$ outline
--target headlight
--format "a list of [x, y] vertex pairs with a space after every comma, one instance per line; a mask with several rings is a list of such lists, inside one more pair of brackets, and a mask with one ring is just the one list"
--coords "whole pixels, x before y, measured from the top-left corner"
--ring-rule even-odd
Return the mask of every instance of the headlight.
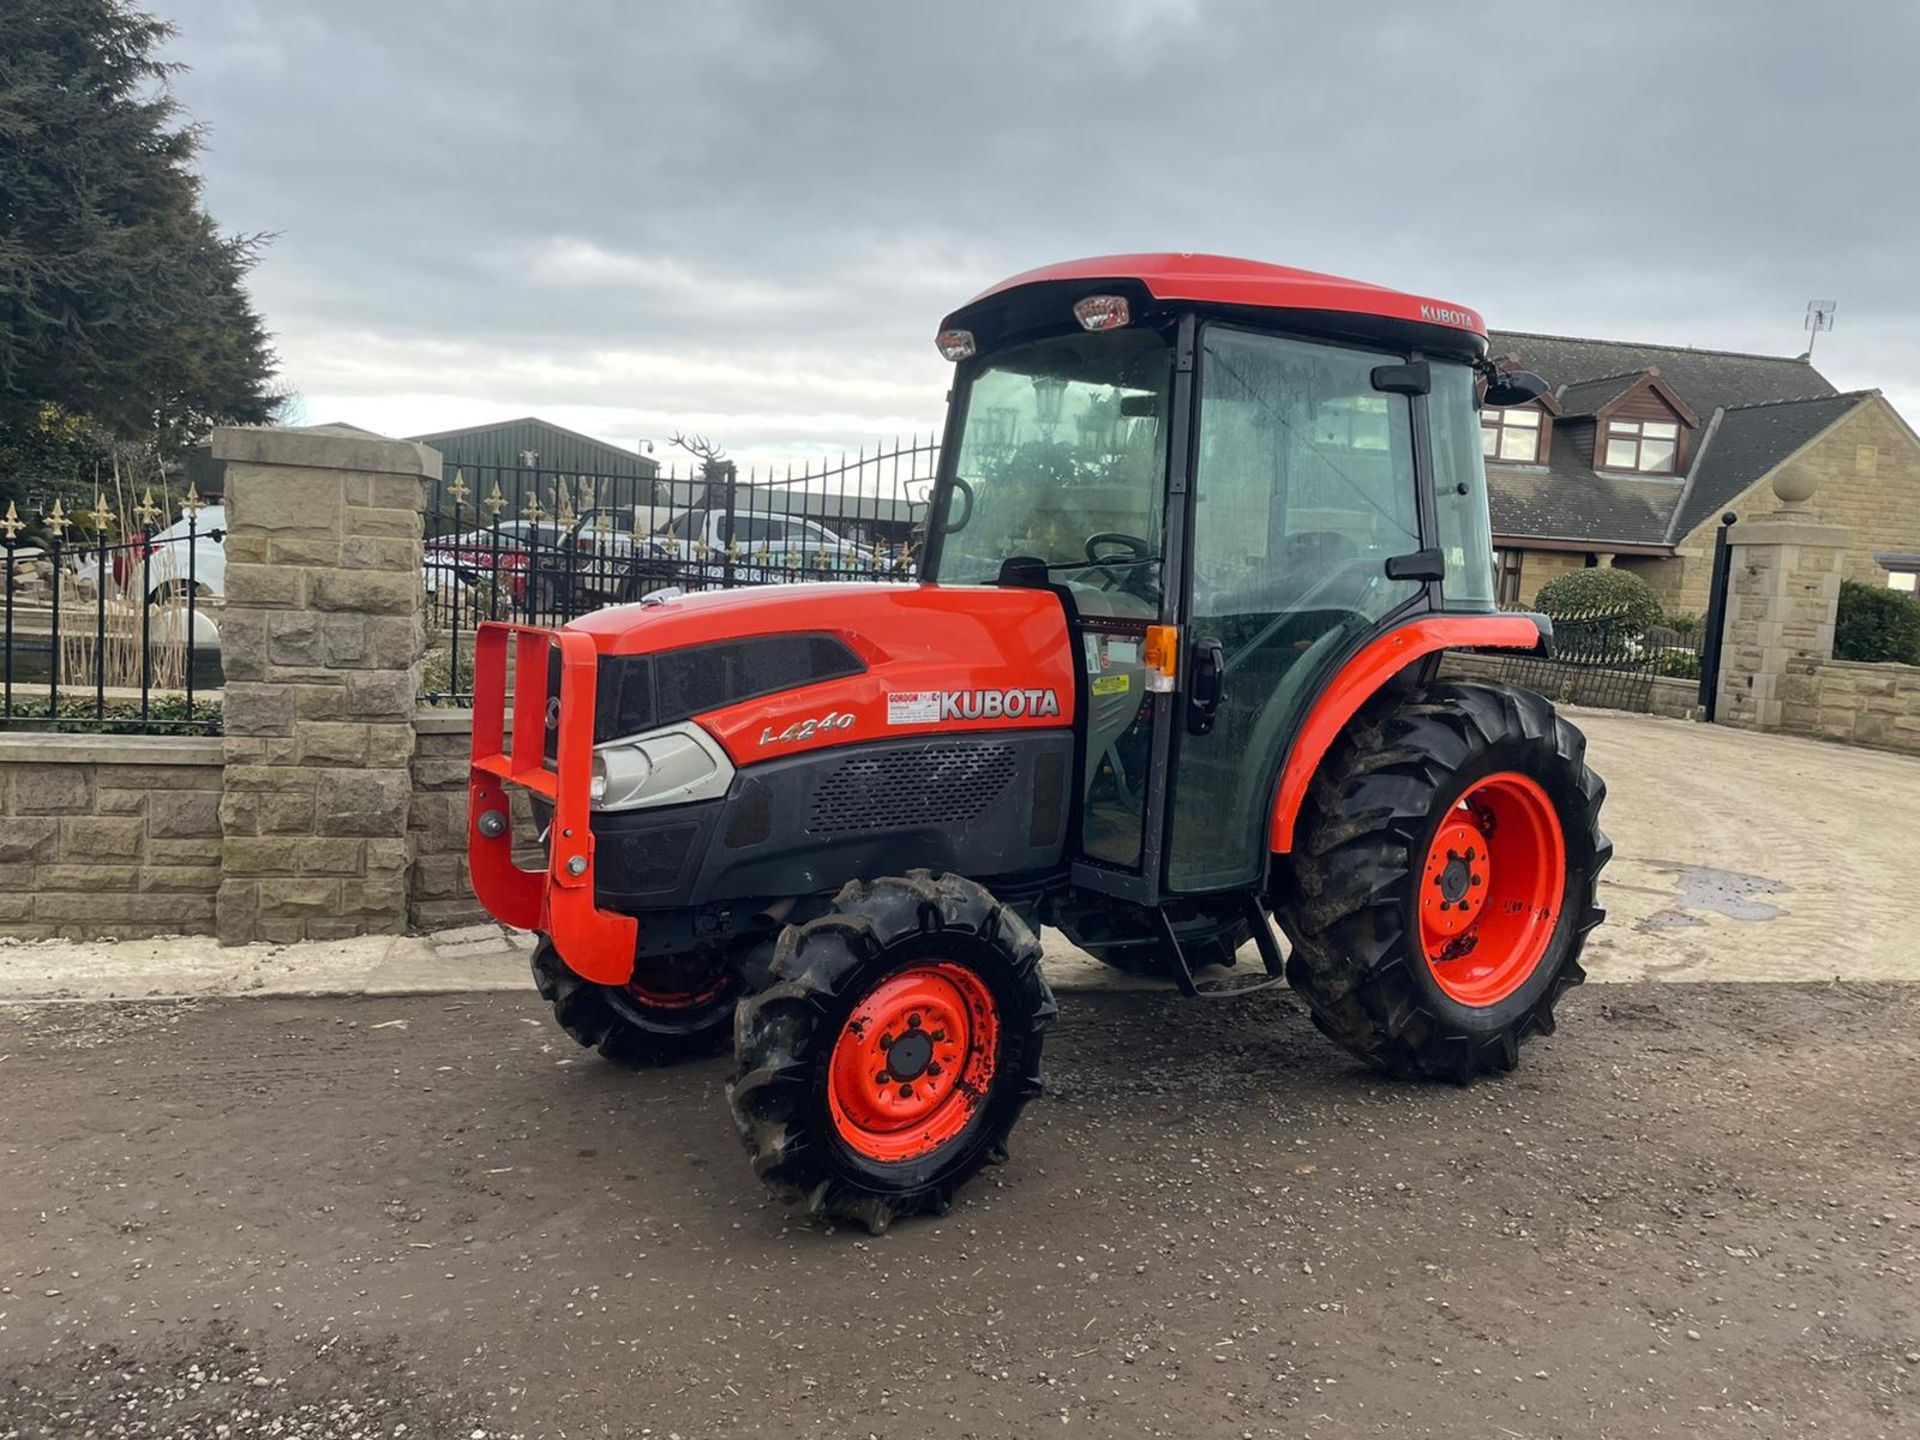
[[724, 795], [731, 783], [734, 769], [717, 743], [699, 726], [685, 722], [642, 735], [606, 742], [595, 747], [589, 784], [590, 804], [596, 811], [612, 811], [690, 802]]

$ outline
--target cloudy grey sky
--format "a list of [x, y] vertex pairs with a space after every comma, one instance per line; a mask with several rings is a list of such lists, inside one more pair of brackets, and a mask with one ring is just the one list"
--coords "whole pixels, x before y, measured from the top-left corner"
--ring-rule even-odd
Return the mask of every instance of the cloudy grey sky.
[[1608, 3], [1302, 5], [1275, 0], [440, 0], [146, 0], [179, 26], [177, 95], [210, 132], [203, 163], [210, 206], [224, 228], [279, 232], [253, 284], [310, 421], [344, 419], [399, 435], [534, 412], [626, 445], [681, 429], [709, 432], [745, 460], [800, 455], [935, 425], [946, 375], [930, 341], [942, 313], [1004, 274], [1073, 255], [1156, 248], [1221, 251], [1346, 274], [1469, 303], [1500, 327], [1798, 354], [1807, 300], [1838, 299], [1838, 328], [1818, 341], [1818, 365], [1842, 387], [1878, 386], [1920, 423], [1920, 7], [1909, 0]]

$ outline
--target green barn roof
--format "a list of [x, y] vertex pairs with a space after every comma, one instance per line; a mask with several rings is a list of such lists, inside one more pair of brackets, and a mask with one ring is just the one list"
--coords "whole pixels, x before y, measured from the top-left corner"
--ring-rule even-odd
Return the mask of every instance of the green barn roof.
[[533, 417], [406, 437], [440, 451], [448, 473], [458, 466], [521, 466], [524, 452], [536, 454], [531, 468], [559, 473], [652, 478], [660, 472], [659, 464], [652, 458]]

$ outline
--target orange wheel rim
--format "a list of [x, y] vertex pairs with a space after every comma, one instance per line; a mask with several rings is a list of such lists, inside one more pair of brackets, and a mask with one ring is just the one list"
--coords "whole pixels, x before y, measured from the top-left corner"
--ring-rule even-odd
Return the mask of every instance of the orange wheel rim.
[[730, 987], [730, 977], [723, 973], [703, 987], [687, 990], [668, 990], [653, 988], [636, 981], [630, 981], [624, 988], [629, 995], [646, 1005], [663, 1010], [691, 1009], [718, 997]]
[[1551, 942], [1562, 908], [1566, 876], [1566, 847], [1558, 815], [1542, 786], [1519, 772], [1500, 772], [1476, 781], [1445, 816], [1430, 846], [1419, 876], [1418, 918], [1422, 951], [1437, 985], [1451, 999], [1474, 1008], [1494, 1005], [1517, 992], [1537, 970]]
[[839, 1138], [856, 1153], [881, 1163], [899, 1163], [928, 1155], [961, 1134], [987, 1095], [997, 1067], [998, 1011], [990, 991], [975, 971], [943, 961], [915, 965], [887, 977], [861, 1000], [843, 1026], [830, 1056], [827, 1091], [832, 1121]]
[[658, 964], [653, 967], [655, 973], [643, 979], [638, 965], [624, 988], [626, 993], [643, 1004], [659, 1010], [682, 1010], [695, 1008], [719, 997], [733, 985], [733, 978], [726, 965], [716, 962], [708, 964]]

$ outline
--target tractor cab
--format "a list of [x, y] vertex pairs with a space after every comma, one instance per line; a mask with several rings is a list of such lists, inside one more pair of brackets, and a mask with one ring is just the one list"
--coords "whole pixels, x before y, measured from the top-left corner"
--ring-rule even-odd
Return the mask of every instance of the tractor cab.
[[1071, 263], [1012, 278], [949, 316], [937, 336], [941, 353], [957, 363], [942, 471], [932, 499], [925, 577], [940, 584], [1045, 585], [1067, 607], [1081, 690], [1080, 883], [1134, 901], [1254, 886], [1265, 870], [1272, 795], [1293, 734], [1325, 681], [1395, 618], [1493, 611], [1493, 576], [1476, 400], [1491, 375], [1480, 317], [1461, 307], [1286, 268], [1209, 256], [1133, 254]]

